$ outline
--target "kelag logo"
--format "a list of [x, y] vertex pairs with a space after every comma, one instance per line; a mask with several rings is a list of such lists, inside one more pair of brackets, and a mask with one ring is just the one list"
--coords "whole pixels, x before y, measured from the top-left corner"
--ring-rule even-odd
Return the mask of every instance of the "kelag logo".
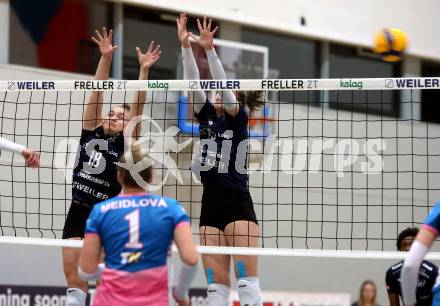
[[361, 81], [352, 81], [351, 79], [349, 80], [341, 80], [340, 83], [340, 88], [349, 88], [362, 89], [363, 87], [363, 82]]
[[148, 89], [159, 89], [168, 90], [169, 88], [169, 84], [168, 82], [152, 81], [148, 81], [147, 86]]

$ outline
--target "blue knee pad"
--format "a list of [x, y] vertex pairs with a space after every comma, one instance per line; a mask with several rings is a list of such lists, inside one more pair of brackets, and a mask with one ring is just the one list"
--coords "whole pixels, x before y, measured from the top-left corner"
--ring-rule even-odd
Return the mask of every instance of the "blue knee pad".
[[209, 285], [214, 283], [214, 272], [212, 268], [207, 268], [206, 271], [207, 282], [208, 284]]
[[237, 270], [238, 278], [243, 278], [248, 276], [247, 273], [246, 268], [243, 262], [241, 261], [237, 261], [236, 266], [237, 266]]

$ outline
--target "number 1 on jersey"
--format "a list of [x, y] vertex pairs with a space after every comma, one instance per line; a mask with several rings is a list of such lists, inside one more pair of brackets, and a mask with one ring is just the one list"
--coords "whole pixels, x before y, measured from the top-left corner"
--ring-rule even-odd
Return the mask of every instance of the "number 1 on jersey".
[[126, 215], [124, 218], [128, 221], [129, 225], [129, 241], [126, 245], [127, 248], [142, 248], [143, 244], [139, 242], [140, 223], [139, 220], [139, 209], [136, 210]]

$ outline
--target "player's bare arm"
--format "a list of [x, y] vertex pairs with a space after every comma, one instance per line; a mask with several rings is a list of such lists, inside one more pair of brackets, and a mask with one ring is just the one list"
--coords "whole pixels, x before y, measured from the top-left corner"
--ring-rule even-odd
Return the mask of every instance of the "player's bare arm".
[[98, 235], [87, 235], [84, 240], [83, 246], [82, 248], [78, 268], [80, 276], [84, 279], [91, 278], [98, 272], [98, 265], [100, 260], [101, 254], [101, 243], [100, 239]]
[[[147, 49], [146, 53], [142, 53], [141, 49], [138, 46], [136, 49], [137, 56], [139, 61], [140, 68], [139, 75], [139, 80], [147, 80], [148, 78], [149, 69], [159, 60], [161, 52], [160, 45], [155, 45], [154, 41], [152, 41]], [[144, 106], [145, 105], [147, 92], [145, 91], [139, 91], [134, 94], [133, 101], [131, 105], [130, 111], [128, 117], [128, 121], [135, 117], [143, 114]], [[138, 138], [140, 134], [141, 122], [139, 122], [133, 131], [133, 137]]]
[[[206, 53], [211, 74], [214, 79], [226, 79], [226, 74], [220, 60], [217, 55], [215, 50], [213, 41], [215, 33], [217, 32], [219, 27], [217, 26], [212, 30], [212, 19], [207, 20], [207, 17], [205, 16], [202, 23], [198, 18], [197, 20], [197, 24], [199, 32], [199, 36], [198, 37], [191, 35], [200, 46], [204, 48]], [[231, 90], [225, 90], [221, 95], [216, 97], [223, 105], [226, 112], [231, 116], [235, 117], [239, 110], [239, 105], [236, 98], [234, 94]]]
[[[118, 47], [112, 44], [113, 32], [111, 29], [108, 33], [106, 28], [102, 27], [102, 32], [95, 30], [95, 35], [90, 39], [98, 45], [101, 55], [101, 56], [95, 75], [95, 80], [105, 80], [109, 79], [110, 69], [112, 60], [112, 56]], [[86, 130], [94, 130], [99, 125], [103, 118], [102, 110], [103, 106], [103, 92], [97, 91], [93, 91], [90, 96], [84, 112], [83, 123], [83, 128]]]

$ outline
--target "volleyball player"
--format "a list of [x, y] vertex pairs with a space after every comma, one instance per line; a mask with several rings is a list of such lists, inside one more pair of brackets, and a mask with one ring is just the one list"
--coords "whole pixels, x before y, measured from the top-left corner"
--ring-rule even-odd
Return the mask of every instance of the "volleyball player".
[[[424, 267], [423, 262], [423, 260], [429, 251], [434, 241], [438, 236], [440, 229], [440, 202], [438, 202], [425, 219], [424, 223], [421, 228], [416, 237], [403, 264], [401, 276], [401, 286], [404, 305], [418, 305], [417, 294], [418, 293], [419, 273], [420, 266]], [[433, 293], [432, 306], [440, 306], [440, 280], [437, 277], [432, 291]], [[429, 270], [427, 266], [425, 268]]]
[[[103, 93], [94, 90], [91, 94], [85, 109], [83, 121], [83, 128], [80, 140], [80, 150], [77, 157], [78, 163], [73, 173], [72, 190], [72, 202], [65, 223], [63, 234], [63, 239], [83, 239], [86, 220], [94, 204], [115, 196], [120, 192], [121, 188], [116, 179], [116, 166], [113, 162], [117, 162], [124, 150], [124, 142], [123, 129], [132, 118], [143, 113], [143, 109], [146, 98], [146, 91], [137, 92], [131, 105], [113, 106], [107, 116], [103, 116]], [[63, 248], [63, 258], [64, 270], [68, 286], [67, 293], [67, 306], [85, 306], [87, 283], [80, 280], [77, 273], [77, 265], [80, 250], [73, 248]], [[108, 80], [112, 57], [117, 47], [112, 45], [112, 31], [107, 32], [104, 27], [101, 33], [96, 30], [96, 37], [91, 38], [99, 47], [101, 55], [95, 76], [95, 80]], [[154, 47], [152, 42], [149, 47], [148, 51], [144, 54], [136, 47], [140, 68], [139, 79], [144, 80], [148, 78], [148, 70], [160, 57], [160, 46]], [[139, 123], [134, 130], [133, 136], [138, 136], [140, 129]]]
[[[146, 193], [147, 186], [139, 185], [127, 168], [118, 167], [117, 178], [122, 187], [120, 195], [95, 205], [87, 221], [85, 238], [80, 258], [78, 271], [81, 278], [85, 280], [96, 279], [100, 274], [98, 266], [103, 246], [105, 257], [105, 267], [101, 276], [101, 282], [96, 292], [93, 303], [94, 306], [143, 306], [147, 305], [168, 306], [167, 254], [173, 239], [176, 244], [183, 262], [174, 296], [179, 305], [189, 305], [188, 290], [196, 273], [197, 261], [197, 254], [187, 214], [176, 200]], [[132, 146], [132, 150], [125, 153], [119, 162], [124, 163], [130, 158], [136, 166], [149, 160], [148, 155], [137, 146]], [[151, 182], [152, 176], [152, 167], [142, 164], [144, 169], [138, 172], [144, 182]], [[131, 153], [131, 157], [125, 156]]]
[[[248, 140], [248, 113], [262, 106], [262, 92], [233, 92], [229, 90], [215, 96], [215, 102], [207, 99], [204, 92], [200, 90], [193, 92], [193, 99], [195, 115], [200, 124], [201, 151], [200, 158], [192, 168], [199, 172], [203, 187], [202, 205], [200, 221], [200, 237], [202, 245], [215, 246], [257, 247], [259, 238], [259, 228], [248, 187], [248, 172], [236, 168], [236, 162], [245, 164], [247, 152], [240, 151], [239, 145]], [[178, 36], [181, 42], [184, 72], [185, 79], [200, 79], [199, 72], [191, 48], [189, 37], [193, 36], [198, 44], [205, 49], [210, 71], [213, 79], [226, 79], [226, 74], [213, 46], [213, 37], [218, 28], [211, 30], [212, 21], [204, 18], [202, 23], [197, 20], [200, 37], [195, 37], [186, 29], [187, 19], [186, 14], [181, 14], [177, 20]], [[229, 255], [206, 255], [202, 258], [208, 284], [208, 305], [212, 306], [229, 305], [230, 281], [229, 271], [231, 259]], [[262, 301], [257, 269], [257, 256], [234, 256], [234, 268], [238, 283], [238, 293], [241, 305], [262, 305]], [[222, 148], [223, 143], [227, 144]]]
[[2, 137], [0, 137], [0, 151], [3, 150], [22, 155], [25, 160], [25, 162], [28, 167], [35, 168], [39, 166], [40, 161], [40, 157], [38, 153], [22, 145], [8, 140]]
[[[438, 267], [429, 261], [423, 261], [419, 271], [416, 300], [418, 306], [430, 306], [432, 302], [432, 288], [438, 275]], [[403, 260], [389, 268], [386, 273], [386, 283], [390, 306], [400, 306], [399, 296], [401, 296], [401, 288], [400, 279], [403, 262]], [[409, 251], [412, 244], [419, 230], [418, 228], [407, 228], [398, 235], [397, 243], [396, 245], [398, 250], [406, 252]]]

